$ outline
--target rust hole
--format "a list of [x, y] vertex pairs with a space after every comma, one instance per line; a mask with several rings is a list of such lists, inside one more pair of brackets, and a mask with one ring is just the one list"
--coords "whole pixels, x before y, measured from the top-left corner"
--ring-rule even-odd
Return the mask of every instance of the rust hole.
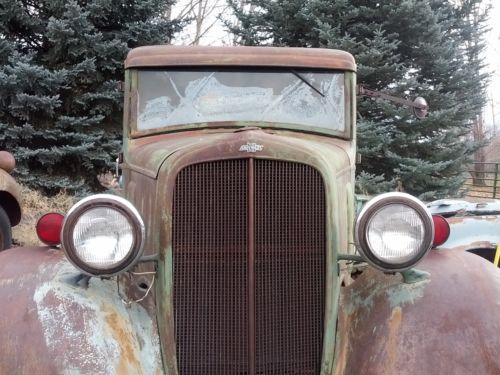
[[363, 270], [357, 269], [355, 272], [351, 273], [351, 277], [355, 280], [360, 276], [361, 276], [364, 271]]
[[354, 283], [359, 276], [365, 271], [361, 269], [356, 269], [347, 276], [343, 278], [342, 279], [340, 287], [346, 287]]
[[[494, 262], [495, 255], [496, 251], [496, 249], [492, 248], [476, 248], [478, 249], [474, 249], [466, 250], [471, 253], [479, 256], [487, 260], [492, 263]], [[499, 267], [500, 269], [500, 264]]]

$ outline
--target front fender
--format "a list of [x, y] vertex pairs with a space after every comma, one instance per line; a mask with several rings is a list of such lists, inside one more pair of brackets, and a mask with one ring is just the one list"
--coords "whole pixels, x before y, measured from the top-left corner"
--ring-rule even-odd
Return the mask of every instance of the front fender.
[[100, 374], [126, 373], [141, 374], [163, 374], [156, 322], [141, 305], [135, 304], [128, 308], [124, 306], [117, 293], [116, 280], [103, 280], [93, 277], [87, 286], [77, 283], [79, 272], [67, 262], [61, 251], [47, 248], [16, 248], [0, 253], [0, 300], [2, 305], [0, 315], [0, 374], [54, 374], [67, 373]]
[[430, 278], [413, 284], [404, 284], [400, 274], [387, 275], [369, 268], [350, 286], [342, 288], [339, 314], [336, 361], [336, 374], [500, 374], [500, 368], [500, 273], [492, 264], [469, 252], [433, 250], [417, 267], [430, 273]]

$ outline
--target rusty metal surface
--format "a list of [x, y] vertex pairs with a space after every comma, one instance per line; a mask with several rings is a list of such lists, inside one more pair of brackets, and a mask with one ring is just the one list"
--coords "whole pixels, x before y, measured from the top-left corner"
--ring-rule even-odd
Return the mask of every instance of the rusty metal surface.
[[[184, 168], [192, 164], [225, 160], [253, 158], [257, 160], [277, 160], [307, 164], [318, 171], [324, 183], [325, 194], [326, 232], [326, 248], [348, 250], [353, 239], [348, 236], [354, 220], [353, 172], [355, 159], [353, 142], [326, 137], [288, 132], [268, 132], [257, 129], [249, 129], [244, 131], [228, 131], [224, 133], [204, 136], [204, 132], [186, 132], [182, 135], [190, 139], [177, 138], [181, 143], [181, 148], [169, 139], [170, 135], [158, 136], [157, 140], [164, 139], [165, 143], [152, 144], [146, 139], [129, 140], [128, 150], [125, 154], [125, 176], [134, 174], [134, 181], [125, 178], [125, 187], [132, 183], [137, 194], [130, 197], [133, 203], [147, 199], [154, 203], [143, 206], [151, 206], [156, 213], [153, 217], [153, 222], [145, 225], [151, 225], [151, 233], [155, 236], [153, 242], [160, 259], [158, 263], [158, 286], [157, 293], [159, 333], [162, 344], [163, 361], [167, 371], [173, 374], [177, 373], [177, 360], [175, 340], [175, 323], [173, 287], [174, 279], [173, 271], [174, 265], [172, 243], [172, 233], [174, 190], [177, 174]], [[333, 363], [337, 317], [338, 283], [336, 251], [327, 250], [326, 261], [323, 349], [321, 364], [321, 371], [327, 373], [332, 369]], [[144, 198], [141, 186], [154, 178], [139, 172], [139, 168], [131, 167], [132, 162], [139, 167], [146, 165], [153, 173], [157, 173], [156, 192]], [[254, 143], [264, 146], [260, 151], [251, 154], [240, 148], [249, 143]], [[154, 155], [157, 159], [150, 164], [144, 153]]]
[[418, 266], [431, 274], [430, 279], [413, 284], [402, 284], [400, 274], [388, 275], [368, 269], [352, 284], [341, 291], [335, 374], [457, 374], [500, 374], [500, 337], [498, 333], [500, 329], [500, 272], [490, 263], [475, 255], [465, 252], [441, 251], [432, 251]]
[[246, 203], [248, 211], [248, 221], [247, 225], [248, 229], [247, 237], [248, 241], [248, 248], [247, 252], [248, 266], [246, 272], [248, 276], [248, 298], [249, 322], [248, 326], [249, 336], [249, 361], [248, 372], [255, 375], [257, 366], [256, 359], [256, 347], [257, 343], [256, 334], [257, 336], [256, 327], [257, 322], [256, 313], [256, 262], [255, 264], [256, 256], [255, 252], [256, 246], [256, 197], [255, 182], [256, 170], [256, 160], [252, 158], [247, 159], [248, 171], [246, 178], [247, 188], [247, 196]]
[[125, 191], [125, 197], [133, 203], [135, 208], [138, 210], [144, 220], [146, 233], [144, 248], [144, 255], [152, 255], [156, 253], [159, 247], [157, 240], [157, 233], [154, 233], [153, 228], [153, 224], [155, 220], [158, 220], [158, 213], [156, 210], [156, 180], [145, 176], [145, 175], [129, 169], [125, 169], [123, 172], [123, 176], [124, 180], [128, 181]]
[[399, 97], [387, 94], [383, 92], [369, 89], [361, 85], [358, 85], [357, 90], [357, 95], [361, 96], [365, 96], [377, 98], [381, 98], [391, 102], [399, 104], [416, 109], [422, 111], [416, 113], [418, 118], [423, 118], [427, 115], [428, 105], [424, 98], [420, 97], [417, 98], [413, 101]]
[[231, 66], [274, 67], [297, 67], [335, 69], [356, 71], [356, 65], [352, 55], [344, 51], [329, 49], [266, 47], [218, 47], [196, 46], [180, 46], [160, 45], [135, 48], [129, 52], [125, 64], [125, 68], [159, 66], [163, 67], [182, 66]]
[[91, 279], [88, 287], [77, 281], [78, 272], [65, 260], [62, 251], [45, 248], [16, 248], [0, 253], [0, 299], [2, 306], [0, 317], [0, 374], [66, 374], [71, 373], [94, 374], [132, 373], [137, 374], [162, 374], [162, 368], [159, 344], [155, 319], [150, 317], [144, 308], [136, 304], [127, 309], [118, 297], [115, 280]]
[[128, 140], [126, 145], [125, 162], [125, 167], [152, 178], [156, 178], [160, 168], [168, 157], [178, 153], [190, 153], [198, 149], [205, 149], [204, 155], [211, 160], [217, 159], [219, 155], [222, 159], [229, 153], [237, 157], [253, 156], [240, 148], [248, 143], [255, 143], [263, 146], [262, 150], [254, 153], [256, 157], [262, 157], [271, 156], [275, 159], [281, 157], [286, 158], [295, 151], [302, 154], [306, 153], [308, 158], [317, 156], [323, 159], [324, 155], [316, 155], [319, 150], [335, 157], [334, 163], [345, 166], [350, 164], [354, 165], [355, 143], [339, 139], [316, 135], [293, 132], [253, 128], [248, 130], [239, 129], [199, 130], [157, 135], [143, 138]]
[[11, 175], [2, 169], [0, 169], [0, 203], [5, 209], [10, 219], [13, 226], [17, 225], [20, 222], [22, 214], [21, 207], [21, 187], [14, 179]]

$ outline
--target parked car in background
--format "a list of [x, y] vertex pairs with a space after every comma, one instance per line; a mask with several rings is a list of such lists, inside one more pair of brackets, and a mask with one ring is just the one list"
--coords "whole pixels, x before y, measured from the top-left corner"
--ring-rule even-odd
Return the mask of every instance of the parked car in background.
[[432, 213], [445, 217], [450, 225], [451, 229], [449, 237], [441, 246], [442, 249], [449, 249], [465, 251], [475, 254], [493, 263], [496, 267], [500, 267], [500, 201], [496, 200], [492, 200], [483, 202], [470, 202], [465, 200], [447, 199], [443, 199], [432, 202], [427, 205]]
[[4, 151], [0, 151], [0, 251], [11, 247], [12, 243], [12, 232], [11, 228], [19, 223], [21, 219], [21, 206], [20, 202], [21, 196], [21, 189], [10, 174], [15, 169], [15, 158], [8, 152]]
[[[77, 202], [64, 218], [49, 214], [40, 220], [37, 229], [47, 247], [25, 247], [0, 253], [0, 301], [5, 302], [0, 315], [0, 373], [169, 374], [193, 375], [256, 374], [500, 374], [500, 303], [500, 276], [491, 263], [465, 251], [430, 249], [447, 240], [447, 222], [436, 223], [424, 203], [405, 193], [385, 193], [368, 201], [357, 216], [354, 189], [356, 145], [356, 63], [349, 53], [334, 50], [289, 48], [153, 46], [131, 50], [126, 60], [123, 151], [118, 159], [122, 172], [123, 196], [99, 194]], [[426, 103], [419, 99], [416, 114], [425, 115]]]

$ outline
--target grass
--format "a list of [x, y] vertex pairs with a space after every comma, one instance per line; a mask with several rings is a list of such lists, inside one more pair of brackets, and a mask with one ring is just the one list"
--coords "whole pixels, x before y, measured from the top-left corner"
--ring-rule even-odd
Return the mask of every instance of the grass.
[[13, 242], [15, 246], [35, 246], [43, 244], [38, 239], [36, 232], [36, 224], [40, 217], [49, 212], [56, 212], [64, 215], [75, 202], [74, 197], [62, 192], [52, 197], [47, 197], [38, 191], [22, 186], [22, 206], [23, 216], [21, 221], [17, 226], [13, 228]]

